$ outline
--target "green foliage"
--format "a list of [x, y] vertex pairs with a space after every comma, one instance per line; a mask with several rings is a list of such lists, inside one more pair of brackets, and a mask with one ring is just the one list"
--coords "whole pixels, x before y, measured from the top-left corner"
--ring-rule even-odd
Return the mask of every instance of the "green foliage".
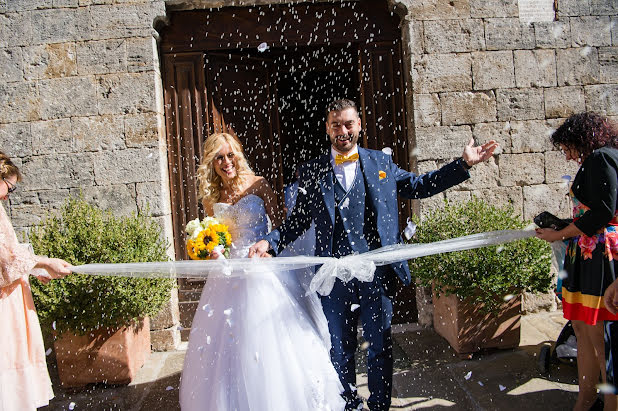
[[[36, 254], [63, 259], [74, 265], [93, 263], [126, 263], [133, 262], [166, 261], [166, 242], [162, 239], [160, 226], [154, 220], [141, 213], [127, 217], [116, 217], [109, 211], [103, 211], [89, 204], [81, 198], [70, 198], [64, 203], [59, 216], [49, 217], [33, 228], [29, 236]], [[54, 323], [59, 333], [69, 330], [77, 334], [82, 334], [100, 327], [115, 327], [127, 325], [133, 320], [148, 315], [155, 315], [169, 298], [170, 291], [174, 284], [173, 280], [81, 275], [73, 274], [59, 280], [55, 280], [44, 286], [35, 279], [32, 280], [32, 290], [39, 317], [43, 323]]]
[[[494, 312], [505, 296], [522, 292], [547, 292], [551, 286], [551, 251], [548, 243], [536, 238], [531, 238], [501, 245], [435, 255], [410, 260], [409, 264], [412, 275], [425, 287], [433, 284], [437, 293], [455, 294], [462, 299], [467, 299], [487, 312]], [[474, 197], [471, 201], [459, 204], [446, 203], [444, 209], [435, 209], [421, 222], [415, 218], [418, 227], [415, 237], [417, 243], [426, 243], [495, 230], [520, 229], [527, 225], [514, 215], [512, 208], [498, 208]]]

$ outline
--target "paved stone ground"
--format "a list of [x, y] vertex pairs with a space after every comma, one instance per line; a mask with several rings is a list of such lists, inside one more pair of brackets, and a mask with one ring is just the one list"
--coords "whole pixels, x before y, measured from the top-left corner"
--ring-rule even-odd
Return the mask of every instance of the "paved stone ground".
[[[560, 312], [529, 315], [522, 317], [521, 343], [518, 349], [488, 351], [477, 354], [470, 360], [464, 360], [455, 355], [447, 342], [430, 329], [424, 329], [413, 324], [395, 327], [395, 365], [392, 410], [442, 409], [457, 410], [565, 410], [571, 408], [577, 395], [576, 369], [574, 365], [553, 362], [547, 375], [542, 375], [537, 369], [538, 355], [542, 346], [554, 342], [565, 322]], [[44, 410], [178, 410], [178, 384], [184, 358], [184, 351], [153, 353], [130, 386], [117, 386], [93, 385], [80, 392], [67, 392], [60, 387], [52, 357], [50, 361], [50, 369], [57, 397]], [[357, 375], [360, 395], [368, 396], [363, 352], [359, 352]]]

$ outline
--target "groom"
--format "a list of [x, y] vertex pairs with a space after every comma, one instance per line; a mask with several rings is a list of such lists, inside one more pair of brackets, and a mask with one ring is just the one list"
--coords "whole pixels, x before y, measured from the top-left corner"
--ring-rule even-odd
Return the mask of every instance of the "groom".
[[[360, 148], [357, 144], [361, 130], [361, 120], [354, 101], [343, 99], [331, 102], [327, 109], [326, 130], [331, 142], [331, 152], [300, 167], [298, 198], [290, 216], [283, 224], [251, 247], [249, 256], [263, 256], [270, 250], [276, 254], [307, 230], [315, 222], [316, 256], [340, 257], [402, 242], [399, 232], [397, 194], [408, 199], [425, 198], [441, 192], [469, 178], [470, 166], [490, 158], [498, 144], [493, 141], [474, 148], [472, 139], [464, 149], [463, 156], [438, 170], [419, 176], [401, 169], [394, 164], [390, 156], [382, 152]], [[357, 322], [361, 319], [364, 339], [368, 342], [368, 386], [370, 393], [368, 404], [371, 410], [386, 410], [390, 407], [393, 365], [391, 331], [391, 321], [393, 313], [393, 297], [397, 288], [397, 277], [407, 286], [411, 280], [407, 262], [399, 262], [386, 266], [377, 267], [373, 282], [361, 282], [355, 279], [345, 283], [337, 279], [331, 293], [321, 298], [331, 337], [331, 358], [343, 386], [347, 410], [362, 408], [362, 399], [356, 395], [355, 380], [355, 353], [357, 346]]]

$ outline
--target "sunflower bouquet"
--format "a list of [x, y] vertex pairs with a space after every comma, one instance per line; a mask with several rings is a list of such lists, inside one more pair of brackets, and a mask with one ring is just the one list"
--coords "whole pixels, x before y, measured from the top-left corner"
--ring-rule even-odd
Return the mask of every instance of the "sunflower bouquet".
[[220, 223], [215, 218], [207, 217], [202, 220], [196, 219], [189, 222], [185, 229], [188, 235], [186, 247], [189, 257], [194, 260], [206, 260], [211, 259], [212, 253], [216, 249], [218, 253], [228, 258], [232, 239], [227, 226]]

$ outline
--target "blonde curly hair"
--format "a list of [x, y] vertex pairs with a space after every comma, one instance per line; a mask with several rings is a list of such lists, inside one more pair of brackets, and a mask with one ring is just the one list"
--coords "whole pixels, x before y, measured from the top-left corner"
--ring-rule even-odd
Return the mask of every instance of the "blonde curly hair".
[[231, 183], [232, 187], [235, 192], [241, 192], [247, 181], [248, 177], [254, 175], [244, 155], [242, 145], [236, 137], [227, 133], [216, 133], [207, 137], [204, 143], [201, 161], [197, 171], [198, 189], [198, 198], [210, 204], [213, 204], [219, 201], [222, 187], [222, 179], [215, 171], [214, 164], [214, 160], [224, 143], [228, 143], [234, 155], [236, 174]]
[[9, 156], [4, 153], [0, 151], [0, 179], [15, 176], [17, 177], [17, 181], [21, 181], [21, 175], [18, 168], [11, 160]]

